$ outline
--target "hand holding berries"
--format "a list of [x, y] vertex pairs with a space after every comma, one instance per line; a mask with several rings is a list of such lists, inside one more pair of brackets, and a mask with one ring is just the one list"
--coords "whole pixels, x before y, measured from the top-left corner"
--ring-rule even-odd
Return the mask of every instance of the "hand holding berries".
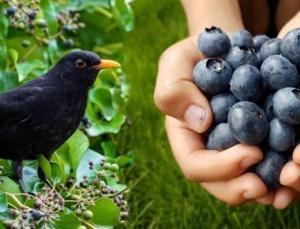
[[[266, 165], [277, 160], [278, 172], [284, 163], [284, 172], [291, 163], [286, 161], [295, 145], [295, 141], [285, 138], [287, 156], [280, 152], [283, 157], [278, 157], [273, 161], [264, 156], [264, 152], [273, 151], [274, 145], [270, 148], [268, 141], [281, 135], [281, 129], [292, 135], [292, 132], [286, 125], [273, 126], [269, 123], [274, 119], [278, 118], [273, 109], [273, 96], [276, 91], [267, 85], [260, 68], [262, 63], [259, 52], [264, 43], [270, 39], [264, 35], [253, 40], [253, 47], [239, 46], [230, 45], [228, 50], [234, 49], [242, 55], [231, 54], [230, 58], [224, 53], [214, 56], [209, 55], [209, 59], [204, 59], [204, 52], [195, 52], [197, 41], [199, 46], [199, 37], [195, 36], [179, 42], [167, 50], [162, 56], [160, 62], [155, 97], [156, 104], [166, 115], [166, 126], [170, 143], [176, 159], [186, 177], [191, 180], [198, 182], [209, 192], [216, 197], [231, 204], [236, 204], [267, 195], [267, 203], [273, 203], [274, 195], [270, 196], [265, 184], [271, 187], [280, 181], [278, 175], [272, 177], [276, 182], [267, 182], [264, 178], [265, 173], [258, 176], [252, 173], [255, 169], [254, 165], [260, 162]], [[240, 100], [250, 100], [258, 109], [250, 117], [254, 120], [263, 118], [264, 122], [256, 131], [264, 133], [260, 139], [258, 145], [239, 144], [235, 145], [238, 141], [235, 137], [230, 140], [229, 136], [233, 136], [227, 122], [227, 116], [231, 107]], [[216, 77], [214, 81], [204, 76], [214, 76], [219, 68], [222, 76], [222, 68], [216, 67], [216, 63], [226, 62], [218, 66], [225, 66], [228, 59], [232, 63], [227, 63], [230, 67], [233, 74], [240, 66], [249, 65], [256, 70], [256, 78], [248, 77], [248, 70], [242, 74], [246, 79], [239, 78], [239, 73], [234, 81], [232, 77]], [[288, 187], [281, 186], [275, 190], [277, 195], [293, 195]], [[281, 39], [279, 45], [276, 39], [273, 53], [268, 53], [266, 59], [270, 56], [279, 54]], [[199, 85], [200, 90], [196, 91], [193, 85], [191, 75], [195, 77], [195, 82], [205, 82]], [[239, 98], [233, 92], [233, 87], [243, 96]], [[250, 121], [245, 132], [253, 130], [252, 125]], [[292, 80], [287, 80], [282, 84], [294, 82], [293, 77], [296, 75], [292, 75]], [[232, 124], [236, 125], [237, 118], [233, 118]], [[263, 171], [269, 173], [270, 171], [258, 169], [257, 173]], [[205, 149], [205, 140], [207, 140], [207, 146], [210, 150]], [[215, 85], [224, 85], [221, 90]], [[247, 93], [257, 98], [246, 97]], [[269, 131], [273, 132], [273, 137], [269, 136]], [[288, 58], [284, 57], [291, 64], [295, 66]], [[276, 207], [281, 207], [276, 201]], [[202, 65], [205, 69], [198, 69]], [[247, 88], [248, 83], [253, 86]], [[199, 136], [196, 132], [204, 134]], [[228, 129], [230, 134], [225, 134]], [[230, 102], [227, 98], [233, 98]], [[207, 47], [212, 44], [206, 43]], [[288, 67], [287, 70], [295, 68]], [[201, 61], [207, 64], [200, 64]], [[210, 72], [204, 75], [203, 72]], [[282, 70], [286, 70], [284, 65]], [[293, 197], [289, 197], [291, 202]], [[211, 114], [213, 113], [214, 121]]]

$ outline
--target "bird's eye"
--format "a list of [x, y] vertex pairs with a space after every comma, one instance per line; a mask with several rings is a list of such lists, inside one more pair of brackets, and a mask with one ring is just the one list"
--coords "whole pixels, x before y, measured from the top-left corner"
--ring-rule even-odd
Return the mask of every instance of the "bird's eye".
[[77, 59], [76, 62], [76, 67], [79, 68], [84, 68], [86, 66], [86, 62], [81, 59]]

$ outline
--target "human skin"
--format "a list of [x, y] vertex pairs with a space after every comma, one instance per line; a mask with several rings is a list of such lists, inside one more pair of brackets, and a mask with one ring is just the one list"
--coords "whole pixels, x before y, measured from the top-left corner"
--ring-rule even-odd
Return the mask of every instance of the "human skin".
[[[166, 114], [165, 124], [170, 144], [176, 160], [187, 179], [200, 183], [202, 187], [217, 198], [229, 204], [234, 205], [250, 201], [254, 201], [264, 204], [271, 204], [278, 209], [283, 209], [299, 196], [300, 186], [300, 145], [295, 148], [293, 155], [293, 161], [288, 162], [284, 167], [280, 176], [281, 186], [275, 190], [269, 191], [260, 179], [253, 173], [245, 172], [249, 167], [259, 162], [263, 157], [261, 150], [255, 146], [239, 144], [221, 152], [214, 150], [206, 150], [202, 137], [198, 134], [205, 132], [210, 126], [212, 122], [212, 113], [207, 99], [197, 87], [192, 83], [192, 71], [195, 64], [204, 57], [197, 48], [196, 40], [199, 32], [213, 25], [219, 27], [230, 36], [233, 31], [244, 28], [238, 0], [214, 0], [210, 1], [200, 0], [182, 0], [182, 4], [186, 13], [190, 36], [167, 49], [162, 55], [159, 62], [159, 67], [154, 97], [157, 107]], [[300, 13], [298, 13], [283, 26], [278, 36], [282, 37], [287, 31], [300, 25]]]

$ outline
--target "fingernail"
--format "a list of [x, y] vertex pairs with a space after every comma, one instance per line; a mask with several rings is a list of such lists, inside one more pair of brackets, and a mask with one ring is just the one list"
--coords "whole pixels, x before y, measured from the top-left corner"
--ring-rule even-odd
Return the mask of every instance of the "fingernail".
[[252, 199], [256, 197], [253, 195], [256, 195], [249, 190], [246, 190], [243, 194], [243, 198], [246, 199]]
[[184, 118], [187, 123], [189, 127], [195, 130], [200, 130], [204, 121], [206, 117], [206, 112], [202, 107], [194, 105], [190, 105], [186, 111], [184, 115]]
[[250, 167], [250, 166], [255, 164], [259, 162], [260, 160], [256, 158], [250, 157], [246, 157], [242, 160], [241, 165], [241, 167], [246, 169], [246, 168]]

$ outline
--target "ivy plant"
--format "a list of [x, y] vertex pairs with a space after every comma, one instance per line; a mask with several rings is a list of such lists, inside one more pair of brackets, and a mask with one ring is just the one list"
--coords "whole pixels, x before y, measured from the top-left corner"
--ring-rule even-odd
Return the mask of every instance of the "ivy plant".
[[[76, 132], [55, 152], [50, 161], [42, 156], [33, 161], [26, 161], [23, 170], [23, 183], [22, 187], [12, 179], [12, 161], [0, 159], [0, 228], [111, 228], [118, 223], [126, 221], [128, 214], [128, 208], [126, 198], [128, 191], [126, 186], [119, 180], [125, 167], [133, 161], [129, 149], [119, 149], [117, 137], [123, 127], [127, 125], [126, 116], [124, 112], [127, 101], [128, 89], [126, 78], [121, 69], [102, 71], [90, 92], [85, 118]], [[63, 56], [67, 53], [75, 49], [91, 50], [103, 57], [117, 60], [121, 63], [124, 56], [122, 38], [123, 34], [134, 29], [134, 17], [129, 2], [125, 0], [19, 0], [0, 0], [0, 92], [4, 92], [21, 85], [34, 78], [42, 75]], [[39, 179], [36, 171], [40, 165], [46, 177], [46, 182]]]

